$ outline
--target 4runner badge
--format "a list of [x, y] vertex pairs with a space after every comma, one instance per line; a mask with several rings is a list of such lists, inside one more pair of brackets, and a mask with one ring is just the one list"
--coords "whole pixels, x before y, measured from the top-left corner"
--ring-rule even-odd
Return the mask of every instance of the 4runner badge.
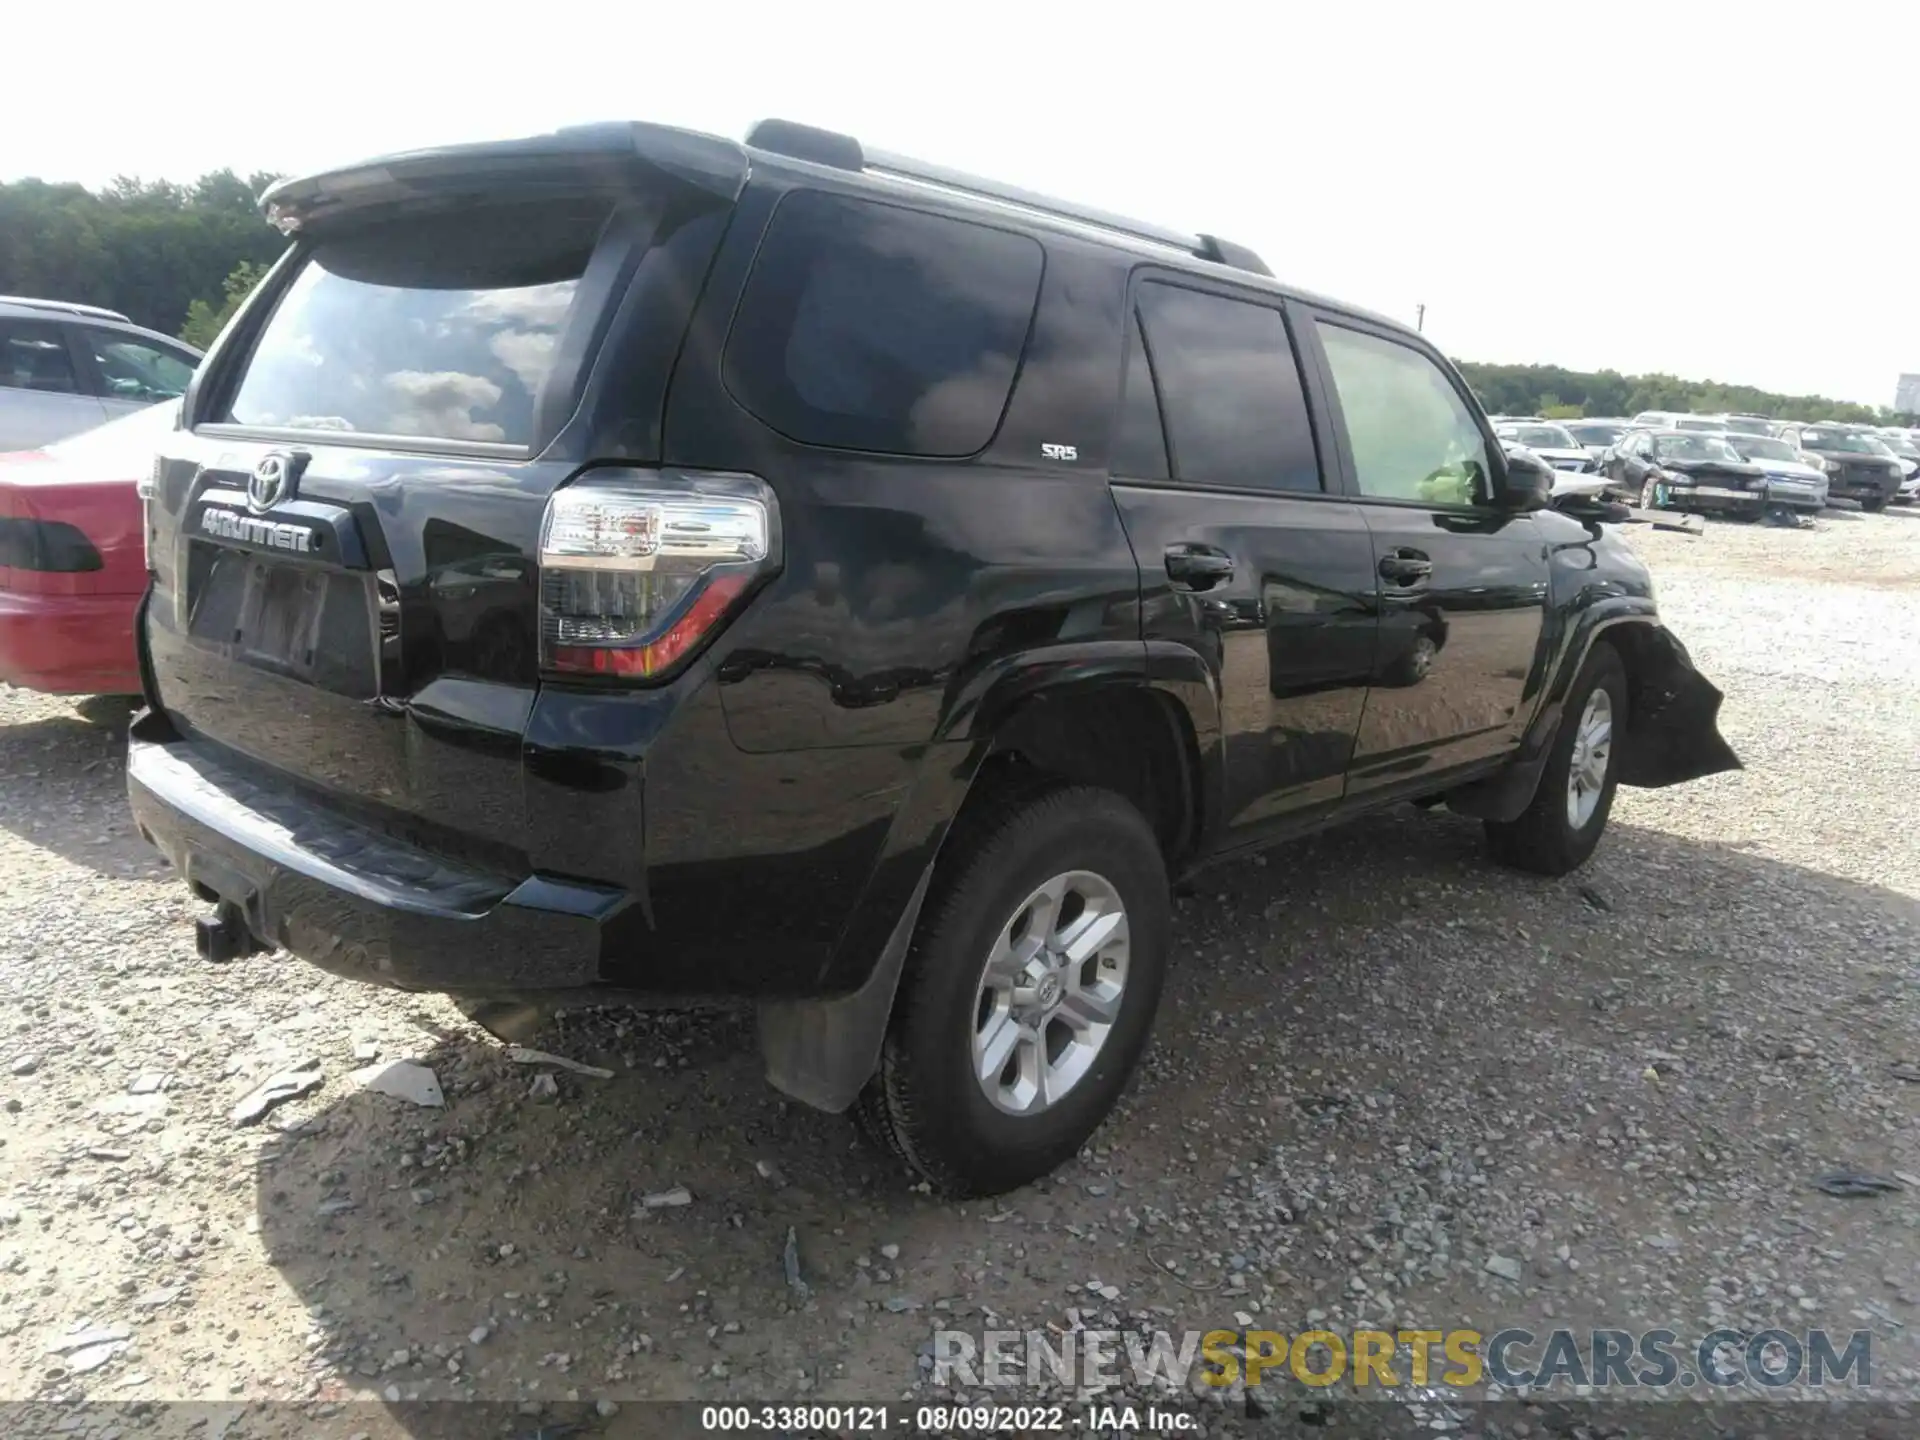
[[1069, 461], [1077, 460], [1077, 446], [1052, 443], [1042, 443], [1041, 448], [1043, 457], [1054, 460]]
[[308, 527], [257, 519], [229, 509], [209, 507], [201, 512], [200, 530], [207, 535], [298, 553], [312, 553], [319, 548], [318, 535]]

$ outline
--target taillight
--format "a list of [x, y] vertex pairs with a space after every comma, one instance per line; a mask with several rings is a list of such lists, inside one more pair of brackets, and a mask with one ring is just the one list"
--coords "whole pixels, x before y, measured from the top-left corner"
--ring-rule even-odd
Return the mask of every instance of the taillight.
[[539, 558], [541, 663], [549, 671], [642, 680], [663, 680], [720, 630], [758, 584], [780, 567], [777, 503], [770, 488], [753, 476], [675, 471], [596, 470], [553, 494], [543, 520]]
[[9, 516], [0, 518], [0, 566], [44, 573], [75, 573], [97, 571], [103, 568], [102, 556], [84, 533], [70, 523]]

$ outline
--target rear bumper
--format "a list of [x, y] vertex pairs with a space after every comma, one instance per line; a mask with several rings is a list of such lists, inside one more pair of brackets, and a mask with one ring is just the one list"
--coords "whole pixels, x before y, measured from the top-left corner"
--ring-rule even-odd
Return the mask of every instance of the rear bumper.
[[237, 904], [256, 938], [337, 974], [398, 988], [483, 996], [590, 987], [601, 984], [603, 960], [629, 902], [621, 891], [533, 875], [510, 877], [465, 867], [333, 812], [279, 787], [268, 789], [235, 765], [175, 736], [149, 712], [130, 731], [127, 766], [130, 804], [139, 829], [203, 896]]
[[140, 595], [45, 595], [0, 590], [0, 680], [29, 689], [58, 694], [139, 694], [141, 690], [132, 626]]

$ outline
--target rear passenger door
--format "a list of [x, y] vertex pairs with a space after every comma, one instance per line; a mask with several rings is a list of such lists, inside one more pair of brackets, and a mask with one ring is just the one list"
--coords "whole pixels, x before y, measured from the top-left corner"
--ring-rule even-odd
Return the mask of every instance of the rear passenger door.
[[1366, 521], [1380, 587], [1380, 630], [1375, 672], [1354, 750], [1347, 791], [1354, 799], [1425, 788], [1432, 776], [1497, 759], [1517, 744], [1530, 712], [1548, 600], [1547, 546], [1534, 515], [1495, 509], [1490, 500], [1494, 442], [1455, 377], [1410, 336], [1338, 316], [1318, 313], [1311, 322], [1318, 362], [1324, 366], [1343, 476]]
[[1186, 647], [1202, 656], [1218, 685], [1226, 759], [1226, 793], [1219, 833], [1227, 843], [1252, 842], [1340, 802], [1373, 658], [1376, 584], [1369, 535], [1356, 505], [1326, 487], [1312, 412], [1284, 307], [1278, 298], [1207, 285], [1185, 277], [1147, 275], [1133, 285], [1121, 418], [1113, 452], [1112, 489], [1141, 569], [1144, 637], [1150, 644]]

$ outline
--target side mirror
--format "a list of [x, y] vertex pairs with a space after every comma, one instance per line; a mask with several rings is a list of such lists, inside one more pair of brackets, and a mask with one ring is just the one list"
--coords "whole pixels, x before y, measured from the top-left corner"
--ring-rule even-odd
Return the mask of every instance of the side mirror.
[[1532, 452], [1517, 447], [1507, 450], [1495, 460], [1493, 482], [1493, 504], [1499, 509], [1515, 512], [1537, 510], [1548, 506], [1556, 476], [1554, 469]]

